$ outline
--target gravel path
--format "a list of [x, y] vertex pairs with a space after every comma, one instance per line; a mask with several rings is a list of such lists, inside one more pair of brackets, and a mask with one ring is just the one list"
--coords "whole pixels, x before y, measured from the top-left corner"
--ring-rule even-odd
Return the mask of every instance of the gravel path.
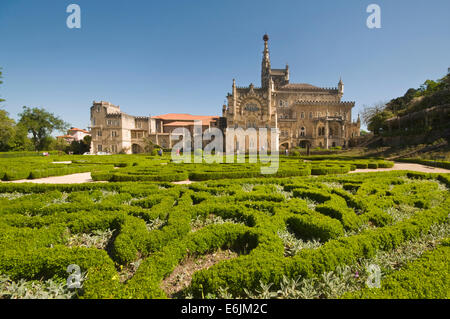
[[93, 182], [90, 171], [86, 173], [80, 173], [68, 175], [50, 177], [38, 179], [30, 179], [11, 181], [11, 183], [37, 183], [60, 184], [71, 184], [88, 183]]
[[419, 164], [409, 163], [395, 163], [393, 167], [391, 168], [368, 169], [357, 169], [348, 173], [356, 173], [379, 172], [388, 171], [401, 170], [407, 170], [426, 173], [450, 173], [450, 170], [445, 169], [441, 168], [432, 167]]
[[[89, 183], [94, 182], [91, 177], [91, 172], [81, 173], [62, 176], [58, 176], [38, 179], [31, 179], [12, 181], [9, 183], [37, 183], [60, 184], [68, 184]], [[395, 163], [392, 168], [368, 169], [357, 169], [348, 173], [359, 173], [378, 172], [400, 170], [407, 170], [419, 172], [430, 173], [450, 173], [450, 170], [445, 169], [426, 166], [418, 164], [408, 163]], [[173, 184], [191, 184], [192, 181], [187, 180], [185, 181], [173, 182]], [[2, 183], [6, 183], [3, 180]]]
[[194, 181], [186, 180], [185, 181], [181, 181], [173, 182], [172, 183], [177, 185], [192, 184], [193, 182]]

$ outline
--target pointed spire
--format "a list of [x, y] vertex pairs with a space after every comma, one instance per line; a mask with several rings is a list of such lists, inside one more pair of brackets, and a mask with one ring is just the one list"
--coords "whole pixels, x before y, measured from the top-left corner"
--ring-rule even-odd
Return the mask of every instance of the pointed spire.
[[344, 84], [342, 80], [342, 78], [341, 76], [338, 84], [338, 90], [340, 94], [343, 94], [344, 92]]
[[262, 63], [261, 72], [261, 87], [267, 88], [270, 84], [269, 82], [271, 65], [270, 67], [270, 58], [268, 46], [268, 42], [269, 38], [267, 34], [266, 33], [263, 37], [264, 43], [264, 47]]
[[236, 96], [237, 92], [236, 82], [234, 78], [233, 81], [232, 90], [233, 100], [236, 100]]
[[271, 69], [270, 68], [270, 57], [269, 53], [268, 42], [269, 38], [267, 34], [266, 33], [263, 37], [264, 43], [263, 60], [263, 67]]
[[285, 79], [286, 83], [289, 83], [289, 66], [286, 62], [285, 75]]

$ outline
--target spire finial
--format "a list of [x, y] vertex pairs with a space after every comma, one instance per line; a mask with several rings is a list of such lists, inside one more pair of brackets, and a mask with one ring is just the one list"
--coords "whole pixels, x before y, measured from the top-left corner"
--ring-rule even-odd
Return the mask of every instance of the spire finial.
[[268, 42], [269, 38], [267, 34], [264, 34], [263, 38], [264, 42], [264, 47], [262, 63], [261, 74], [261, 87], [265, 87], [264, 88], [268, 87], [269, 83], [271, 65], [270, 67], [270, 57], [269, 53]]
[[263, 66], [269, 69], [270, 69], [270, 58], [269, 53], [268, 42], [269, 38], [267, 34], [266, 33], [263, 37], [264, 43], [263, 60]]
[[344, 85], [342, 79], [342, 78], [341, 76], [338, 84], [338, 89], [340, 94], [343, 94], [344, 92]]

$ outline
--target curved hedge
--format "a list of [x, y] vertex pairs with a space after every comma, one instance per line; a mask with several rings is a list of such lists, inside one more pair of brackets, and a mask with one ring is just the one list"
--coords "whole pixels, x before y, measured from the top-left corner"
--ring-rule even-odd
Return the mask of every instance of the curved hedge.
[[[194, 273], [188, 290], [195, 298], [217, 293], [225, 286], [234, 297], [246, 297], [246, 290], [253, 291], [260, 288], [260, 282], [274, 283], [277, 290], [283, 276], [293, 279], [317, 277], [340, 266], [354, 263], [361, 258], [371, 258], [380, 251], [388, 251], [426, 232], [435, 224], [447, 223], [450, 204], [448, 190], [450, 175], [403, 172], [385, 172], [381, 173], [306, 177], [258, 177], [235, 180], [221, 179], [187, 185], [174, 185], [170, 183], [125, 182], [63, 185], [25, 184], [0, 184], [0, 273], [6, 274], [15, 280], [63, 279], [67, 278], [66, 268], [70, 264], [78, 264], [88, 275], [78, 296], [82, 298], [167, 298], [161, 284], [186, 257], [194, 258], [222, 249], [234, 250], [238, 257], [223, 261]], [[418, 278], [411, 286], [403, 286], [401, 296], [416, 296], [408, 290], [418, 287], [434, 287], [433, 280], [425, 275]], [[419, 272], [420, 267], [405, 268], [392, 277], [392, 290], [400, 291], [395, 282]], [[286, 254], [289, 244], [281, 233], [288, 233], [301, 246], [294, 254]], [[103, 234], [110, 229], [112, 234], [104, 248], [88, 246]], [[87, 238], [86, 247], [68, 245], [72, 237]], [[417, 297], [442, 297], [442, 291], [430, 289]], [[362, 291], [349, 297], [371, 297], [370, 292]], [[128, 271], [138, 264], [137, 268], [123, 280], [124, 269]], [[313, 248], [306, 248], [312, 240], [318, 240]], [[436, 271], [443, 271], [440, 262], [436, 261]], [[381, 296], [392, 296], [387, 292]]]
[[450, 161], [427, 160], [415, 158], [400, 158], [395, 160], [399, 162], [410, 163], [420, 164], [422, 165], [436, 167], [442, 168], [450, 170]]
[[401, 270], [388, 275], [382, 279], [380, 288], [366, 288], [362, 290], [346, 294], [342, 298], [375, 299], [448, 299], [450, 290], [449, 267], [450, 246], [448, 239], [439, 247], [422, 255], [419, 259], [409, 263]]

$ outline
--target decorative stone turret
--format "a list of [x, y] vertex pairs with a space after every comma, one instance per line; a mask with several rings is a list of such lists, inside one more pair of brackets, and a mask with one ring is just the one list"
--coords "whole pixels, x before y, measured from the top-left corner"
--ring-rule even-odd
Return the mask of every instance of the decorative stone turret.
[[236, 117], [237, 109], [237, 93], [236, 82], [234, 78], [233, 81], [232, 89], [233, 107], [233, 121]]
[[270, 56], [268, 46], [268, 42], [269, 38], [267, 34], [266, 33], [263, 37], [264, 43], [264, 47], [262, 64], [261, 73], [261, 87], [265, 88], [269, 86], [270, 72], [271, 68], [270, 61]]
[[286, 65], [286, 69], [285, 67], [286, 72], [285, 77], [285, 81], [288, 85], [289, 81], [289, 67], [287, 63]]
[[342, 80], [342, 78], [340, 78], [340, 80], [338, 84], [338, 90], [339, 94], [343, 95], [344, 93], [344, 84]]

